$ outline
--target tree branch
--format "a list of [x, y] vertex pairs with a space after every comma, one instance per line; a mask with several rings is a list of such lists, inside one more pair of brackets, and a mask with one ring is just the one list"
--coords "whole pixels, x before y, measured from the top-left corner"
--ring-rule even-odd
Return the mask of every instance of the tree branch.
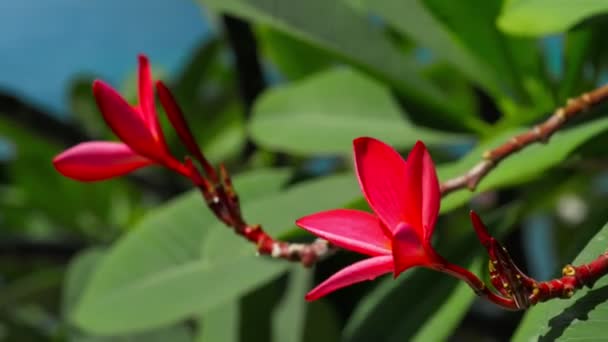
[[[464, 174], [445, 181], [440, 184], [441, 193], [442, 197], [454, 191], [466, 188], [473, 191], [482, 179], [494, 169], [500, 162], [508, 157], [534, 143], [539, 142], [547, 143], [550, 137], [564, 125], [570, 119], [596, 105], [608, 99], [608, 84], [597, 89], [573, 99], [568, 100], [566, 106], [558, 108], [546, 121], [534, 127], [530, 130], [514, 137], [500, 146], [483, 154], [483, 159]], [[308, 255], [306, 264], [311, 264], [318, 260], [323, 258], [337, 250], [337, 247], [332, 246], [325, 242], [328, 247], [323, 249], [312, 248], [307, 252], [316, 252], [312, 256]], [[321, 239], [317, 239], [313, 244], [320, 244]], [[298, 246], [299, 249], [307, 249], [303, 246]]]
[[583, 94], [576, 98], [568, 100], [566, 106], [558, 108], [547, 120], [540, 124], [535, 126], [530, 130], [514, 137], [500, 146], [483, 154], [483, 159], [464, 174], [445, 181], [441, 185], [441, 191], [444, 196], [456, 190], [467, 188], [473, 192], [482, 179], [503, 160], [515, 153], [537, 142], [547, 143], [550, 137], [564, 125], [568, 121], [579, 114], [586, 111], [591, 107], [600, 103], [608, 99], [608, 84], [593, 91]]

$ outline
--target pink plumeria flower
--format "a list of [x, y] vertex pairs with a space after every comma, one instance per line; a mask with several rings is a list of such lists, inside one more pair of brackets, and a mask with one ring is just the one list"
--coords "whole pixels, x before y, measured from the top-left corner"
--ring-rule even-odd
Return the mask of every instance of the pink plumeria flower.
[[99, 108], [107, 124], [122, 142], [100, 141], [83, 142], [61, 153], [53, 159], [54, 166], [62, 175], [81, 181], [98, 181], [126, 174], [141, 167], [153, 164], [161, 164], [187, 177], [190, 173], [186, 166], [175, 159], [169, 151], [156, 113], [153, 83], [149, 61], [146, 56], [140, 54], [138, 73], [138, 92], [139, 104], [132, 106], [115, 90], [103, 81], [97, 80], [93, 83], [93, 93]]
[[374, 214], [363, 211], [347, 209], [338, 209], [321, 212], [297, 220], [297, 225], [339, 247], [370, 256], [341, 270], [309, 292], [306, 296], [306, 300], [314, 300], [343, 287], [366, 280], [372, 280], [381, 275], [392, 272], [395, 278], [402, 272], [414, 266], [422, 266], [438, 270], [444, 270], [446, 263], [442, 257], [436, 253], [431, 244], [431, 239], [439, 211], [440, 201], [440, 190], [434, 164], [423, 142], [417, 142], [407, 158], [407, 163], [393, 148], [382, 142], [373, 138], [363, 137], [354, 140], [354, 155], [357, 174], [361, 189]]

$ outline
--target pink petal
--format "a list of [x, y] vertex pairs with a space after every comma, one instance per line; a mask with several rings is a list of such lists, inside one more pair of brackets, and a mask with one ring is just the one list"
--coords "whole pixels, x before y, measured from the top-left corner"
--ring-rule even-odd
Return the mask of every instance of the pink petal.
[[403, 199], [405, 203], [405, 221], [421, 232], [424, 237], [425, 241], [429, 241], [432, 235], [437, 217], [439, 212], [440, 200], [440, 193], [438, 180], [433, 162], [425, 146], [422, 142], [418, 141], [410, 153], [407, 160], [406, 177], [402, 181], [408, 191]]
[[392, 250], [394, 262], [394, 277], [396, 277], [405, 270], [414, 266], [425, 265], [431, 265], [431, 258], [426, 253], [423, 243], [414, 228], [402, 222], [395, 231], [392, 243]]
[[373, 256], [391, 254], [391, 241], [384, 233], [379, 220], [376, 216], [366, 212], [356, 210], [342, 209], [337, 209], [317, 213], [301, 218], [296, 221], [297, 225], [316, 235], [329, 241], [337, 246], [360, 253]]
[[81, 143], [61, 153], [53, 159], [53, 163], [56, 169], [62, 174], [67, 177], [82, 181], [95, 181], [107, 179], [125, 174], [139, 168], [153, 163], [152, 161], [140, 156], [134, 152], [124, 143], [96, 141]]
[[405, 215], [407, 208], [406, 199], [408, 195], [408, 189], [404, 180], [406, 176], [406, 163], [395, 149], [380, 141], [366, 136], [353, 140], [356, 171], [362, 191], [371, 207], [392, 232], [399, 223], [405, 221]]
[[164, 144], [164, 139], [155, 108], [155, 103], [153, 83], [150, 64], [148, 59], [145, 55], [141, 54], [138, 57], [139, 61], [138, 76], [138, 88], [139, 106], [141, 110], [142, 117], [150, 132], [156, 140]]
[[112, 88], [102, 81], [96, 80], [93, 85], [93, 92], [101, 112], [106, 122], [117, 136], [126, 144], [139, 154], [148, 157], [152, 159], [161, 160], [166, 157], [166, 151], [157, 142], [152, 133], [135, 108], [133, 108]]
[[339, 271], [309, 292], [304, 299], [311, 301], [318, 299], [334, 291], [352, 284], [368, 280], [372, 280], [381, 275], [392, 271], [393, 267], [392, 256], [379, 256], [366, 259], [353, 264]]

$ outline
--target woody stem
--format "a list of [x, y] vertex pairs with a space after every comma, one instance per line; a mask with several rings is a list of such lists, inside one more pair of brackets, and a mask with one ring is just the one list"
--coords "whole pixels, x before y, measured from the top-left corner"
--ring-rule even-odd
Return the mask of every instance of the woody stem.
[[597, 280], [608, 273], [608, 251], [607, 251], [591, 262], [580, 266], [566, 265], [562, 271], [563, 277], [544, 282], [537, 283], [537, 289], [530, 298], [532, 303], [543, 302], [555, 298], [570, 298], [576, 290], [580, 289], [585, 286], [591, 288]]
[[485, 176], [492, 170], [502, 161], [511, 155], [537, 142], [547, 143], [549, 138], [567, 122], [579, 114], [608, 99], [608, 84], [589, 92], [583, 94], [576, 98], [568, 100], [566, 105], [557, 109], [552, 116], [542, 123], [533, 127], [531, 130], [515, 136], [496, 148], [485, 152], [482, 157], [483, 159], [468, 171], [461, 175], [445, 181], [441, 183], [441, 192], [444, 196], [454, 191], [465, 188], [473, 191]]

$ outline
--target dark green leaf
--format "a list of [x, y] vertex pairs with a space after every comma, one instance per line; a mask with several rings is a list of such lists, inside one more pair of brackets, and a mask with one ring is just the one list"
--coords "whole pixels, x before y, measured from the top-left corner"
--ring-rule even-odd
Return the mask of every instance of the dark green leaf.
[[198, 0], [203, 4], [216, 10], [238, 16], [273, 28], [326, 50], [392, 84], [412, 101], [438, 113], [448, 112], [457, 116], [457, 110], [449, 102], [444, 100], [441, 91], [418, 73], [416, 63], [407, 56], [403, 55], [373, 23], [362, 16], [340, 1], [310, 0], [305, 1], [293, 0]]

